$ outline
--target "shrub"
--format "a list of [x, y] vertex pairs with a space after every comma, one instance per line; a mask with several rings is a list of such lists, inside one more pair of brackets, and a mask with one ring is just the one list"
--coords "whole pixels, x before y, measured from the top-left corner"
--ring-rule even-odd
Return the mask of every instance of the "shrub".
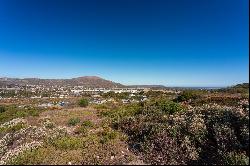
[[30, 111], [29, 109], [29, 115], [32, 116], [39, 116], [39, 110], [35, 109], [31, 109]]
[[22, 123], [18, 123], [18, 124], [8, 129], [8, 131], [15, 132], [23, 128], [27, 127], [27, 125]]
[[54, 128], [55, 126], [55, 124], [48, 119], [44, 119], [46, 120], [43, 122], [44, 127], [50, 129]]
[[88, 105], [88, 100], [84, 98], [83, 98], [79, 100], [79, 103], [78, 103], [80, 107], [87, 107]]
[[81, 126], [86, 127], [93, 127], [94, 125], [90, 120], [86, 120], [82, 122]]
[[74, 126], [81, 121], [80, 120], [79, 118], [72, 118], [68, 120], [68, 125], [70, 126]]
[[102, 135], [102, 137], [100, 141], [100, 143], [104, 144], [105, 143], [110, 142], [108, 141], [116, 139], [118, 135], [117, 132], [116, 132], [112, 130], [104, 129], [104, 130], [101, 135]]
[[0, 113], [0, 123], [6, 122], [15, 118], [31, 116], [38, 116], [39, 114], [42, 110], [43, 109], [31, 108], [27, 109], [23, 108], [19, 108], [14, 105], [10, 105], [12, 106], [7, 106], [4, 108], [5, 110], [4, 112]]
[[10, 127], [0, 127], [0, 134], [4, 134], [12, 132], [13, 133], [27, 127], [27, 125], [22, 123], [19, 123], [15, 125]]
[[78, 127], [75, 131], [75, 134], [80, 134], [85, 136], [86, 135], [88, 130], [87, 127], [82, 126]]
[[140, 112], [142, 107], [141, 108], [140, 104], [130, 104], [130, 105], [119, 107], [121, 108], [118, 108], [102, 111], [100, 113], [101, 116], [108, 117], [113, 125], [114, 126], [116, 126], [119, 121], [127, 117], [129, 117], [134, 116], [134, 115], [139, 113]]
[[2, 113], [6, 111], [5, 107], [4, 106], [0, 106], [0, 113]]
[[28, 115], [28, 112], [23, 110], [19, 110], [21, 111], [17, 111], [16, 114], [17, 117], [24, 117]]
[[144, 94], [148, 97], [153, 98], [158, 98], [158, 97], [163, 95], [165, 93], [161, 91], [153, 91], [151, 90], [149, 91]]
[[63, 150], [71, 149], [69, 150], [77, 149], [83, 147], [82, 144], [82, 142], [80, 138], [72, 137], [62, 137], [64, 138], [57, 139], [52, 142], [52, 145], [58, 149], [65, 149]]
[[87, 120], [85, 121], [83, 121], [81, 125], [76, 131], [75, 133], [80, 134], [84, 134], [85, 136], [86, 132], [87, 134], [88, 128], [95, 126], [94, 125], [91, 121]]
[[239, 98], [231, 97], [211, 97], [207, 98], [200, 98], [191, 102], [190, 104], [194, 106], [199, 106], [200, 104], [200, 106], [204, 104], [215, 103], [221, 105], [233, 106], [237, 106], [240, 100]]
[[41, 147], [37, 149], [27, 150], [23, 152], [23, 153], [19, 155], [8, 163], [6, 164], [9, 165], [35, 165], [44, 164], [44, 159], [48, 156], [52, 155], [51, 150], [50, 148], [41, 148]]
[[225, 164], [230, 165], [249, 165], [249, 157], [244, 154], [230, 153], [228, 153], [224, 156]]
[[192, 101], [192, 99], [196, 99], [200, 96], [198, 92], [191, 90], [187, 90], [183, 91], [177, 98], [176, 101], [180, 102], [185, 101], [187, 101], [191, 99]]
[[[119, 116], [120, 120], [117, 123], [117, 128], [124, 132], [128, 135], [128, 142], [134, 152], [142, 155], [144, 161], [153, 164], [238, 164], [247, 164], [248, 158], [245, 154], [249, 154], [249, 117], [246, 111], [234, 109], [222, 108], [197, 107], [197, 108], [191, 110], [185, 111], [180, 104], [171, 101], [161, 100], [157, 100], [154, 102], [147, 103], [133, 114], [128, 114], [132, 111], [128, 107], [122, 111], [123, 116]], [[120, 115], [122, 110], [106, 114], [110, 119], [114, 119], [114, 115]], [[103, 141], [108, 140], [106, 137]]]
[[173, 114], [177, 112], [183, 111], [184, 110], [182, 106], [180, 104], [170, 101], [161, 101], [159, 104], [159, 106], [161, 110], [162, 111], [167, 114]]
[[94, 108], [98, 110], [101, 110], [108, 109], [108, 108], [107, 104], [102, 104], [98, 105], [94, 105]]

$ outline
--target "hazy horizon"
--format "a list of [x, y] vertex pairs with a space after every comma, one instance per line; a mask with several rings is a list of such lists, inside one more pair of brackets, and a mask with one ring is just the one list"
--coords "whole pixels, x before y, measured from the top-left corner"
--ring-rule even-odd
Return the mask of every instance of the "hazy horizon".
[[178, 0], [172, 1], [158, 0], [154, 1], [146, 0], [104, 0], [88, 0], [84, 1], [76, 0], [69, 1], [65, 0], [39, 0], [35, 1], [29, 0], [0, 0], [0, 76], [6, 77], [29, 78], [73, 78], [81, 76], [96, 76], [126, 85], [154, 85], [200, 87], [225, 87], [249, 81], [249, 0], [208, 0]]

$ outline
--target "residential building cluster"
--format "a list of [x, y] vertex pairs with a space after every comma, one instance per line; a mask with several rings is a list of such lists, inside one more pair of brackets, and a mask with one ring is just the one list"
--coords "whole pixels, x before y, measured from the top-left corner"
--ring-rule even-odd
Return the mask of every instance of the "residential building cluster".
[[[90, 103], [98, 104], [102, 104], [108, 102], [112, 102], [114, 103], [118, 101], [124, 103], [124, 104], [129, 103], [145, 101], [147, 100], [147, 96], [143, 95], [143, 93], [148, 92], [151, 88], [87, 88], [83, 86], [52, 86], [34, 85], [30, 85], [20, 86], [16, 85], [14, 86], [10, 86], [0, 87], [0, 100], [11, 99], [27, 98], [32, 100], [33, 99], [58, 99], [63, 100], [72, 98], [77, 97], [88, 97]], [[49, 103], [42, 103], [37, 106], [41, 107], [50, 107], [55, 104]], [[168, 93], [170, 92], [174, 93], [178, 93], [174, 90], [163, 90]], [[64, 106], [64, 103], [56, 103], [60, 106]]]

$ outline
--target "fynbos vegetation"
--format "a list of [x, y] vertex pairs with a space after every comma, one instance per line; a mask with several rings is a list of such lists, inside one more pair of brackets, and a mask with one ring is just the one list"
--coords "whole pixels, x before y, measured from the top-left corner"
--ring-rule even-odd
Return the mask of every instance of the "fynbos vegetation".
[[[92, 99], [92, 94], [86, 98], [76, 98], [72, 101], [72, 105], [58, 107], [57, 109], [40, 108], [35, 105], [35, 100], [28, 105], [20, 106], [5, 103], [0, 106], [0, 164], [104, 164], [108, 165], [113, 164], [148, 164], [159, 165], [163, 164], [174, 165], [205, 165], [209, 164], [220, 165], [244, 165], [249, 164], [249, 105], [248, 96], [245, 90], [233, 91], [227, 89], [226, 91], [220, 90], [185, 90], [178, 94], [167, 91], [153, 91], [141, 92], [137, 94], [129, 93], [118, 94], [110, 93], [93, 96], [103, 98], [109, 102], [96, 104], [87, 102]], [[137, 102], [121, 102], [124, 100], [139, 101]]]

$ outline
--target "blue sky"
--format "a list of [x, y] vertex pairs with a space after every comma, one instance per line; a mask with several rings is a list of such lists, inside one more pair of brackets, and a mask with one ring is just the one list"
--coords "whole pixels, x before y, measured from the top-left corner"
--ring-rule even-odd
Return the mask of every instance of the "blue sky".
[[0, 0], [0, 76], [16, 77], [69, 78], [88, 75], [94, 75], [125, 84], [162, 84], [168, 86], [226, 86], [249, 81], [249, 31], [248, 0], [146, 0], [35, 0]]

